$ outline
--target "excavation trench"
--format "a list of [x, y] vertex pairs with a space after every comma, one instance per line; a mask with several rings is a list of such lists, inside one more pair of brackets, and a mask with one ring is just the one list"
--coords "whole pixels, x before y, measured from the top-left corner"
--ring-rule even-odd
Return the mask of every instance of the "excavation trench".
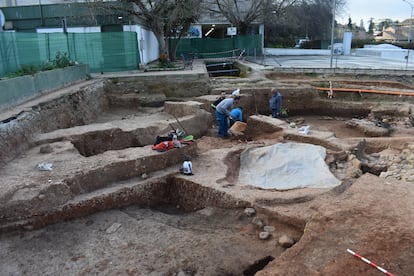
[[[164, 275], [184, 272], [190, 275], [200, 274], [207, 275], [253, 275], [264, 267], [271, 260], [283, 253], [285, 248], [277, 243], [283, 235], [287, 235], [297, 242], [303, 233], [304, 222], [276, 216], [267, 212], [260, 213], [260, 207], [255, 214], [248, 214], [244, 210], [252, 205], [222, 192], [193, 183], [190, 179], [178, 178], [171, 175], [157, 179], [156, 177], [149, 181], [134, 179], [116, 183], [91, 193], [80, 195], [61, 208], [50, 210], [45, 214], [28, 220], [20, 226], [32, 230], [26, 237], [34, 236], [24, 246], [29, 246], [33, 243], [42, 244], [42, 252], [32, 252], [25, 250], [26, 257], [40, 265], [51, 255], [61, 255], [60, 249], [63, 245], [68, 256], [80, 256], [91, 253], [89, 262], [97, 262], [96, 269], [101, 269], [102, 257], [97, 255], [98, 247], [103, 246], [112, 239], [118, 237], [122, 239], [122, 244], [115, 244], [108, 249], [114, 262], [125, 262], [124, 258], [139, 248], [146, 247], [145, 252], [134, 265], [136, 271], [146, 274], [153, 272]], [[69, 273], [79, 273], [89, 268], [87, 264], [71, 262], [65, 264], [65, 271]], [[79, 240], [78, 236], [91, 237], [97, 243], [93, 247], [80, 244], [69, 244], [68, 240]], [[263, 227], [269, 227], [270, 237], [265, 240], [258, 239], [259, 232], [263, 232]], [[17, 244], [22, 241], [18, 234], [9, 234], [8, 240], [17, 240]], [[118, 272], [121, 267], [114, 265], [113, 269]]]
[[[34, 271], [40, 274], [56, 274], [59, 270], [72, 274], [89, 274], [104, 272], [108, 274], [152, 275], [254, 275], [296, 243], [300, 242], [308, 221], [297, 213], [290, 217], [284, 208], [308, 203], [332, 191], [342, 193], [360, 176], [359, 172], [380, 175], [388, 170], [390, 164], [377, 162], [381, 157], [379, 153], [391, 145], [399, 145], [412, 132], [408, 125], [400, 134], [406, 109], [381, 108], [358, 101], [335, 102], [326, 100], [323, 94], [309, 89], [299, 89], [293, 93], [286, 93], [284, 99], [290, 115], [280, 120], [269, 118], [267, 109], [269, 89], [243, 90], [244, 95], [241, 100], [248, 129], [243, 135], [224, 140], [215, 139], [214, 114], [209, 108], [210, 98], [197, 97], [193, 102], [165, 102], [164, 110], [158, 110], [143, 119], [130, 110], [134, 107], [113, 105], [103, 93], [99, 96], [93, 112], [86, 105], [73, 112], [75, 96], [61, 100], [62, 110], [56, 109], [57, 122], [45, 123], [46, 119], [55, 117], [49, 110], [58, 103], [44, 104], [45, 112], [39, 111], [34, 120], [38, 125], [21, 131], [15, 139], [33, 130], [41, 132], [24, 148], [16, 146], [16, 152], [23, 154], [1, 169], [7, 185], [3, 188], [1, 212], [2, 240], [7, 241], [10, 260], [6, 273]], [[239, 183], [240, 159], [247, 148], [261, 148], [275, 144], [292, 142], [319, 145], [327, 149], [326, 163], [331, 171], [343, 184], [335, 188], [300, 191], [284, 191], [260, 189]], [[156, 136], [181, 127], [196, 138], [194, 143], [164, 152], [151, 150]], [[194, 166], [194, 176], [185, 176], [178, 173], [184, 157], [192, 157]], [[390, 119], [395, 131], [387, 133], [374, 122]], [[51, 172], [34, 170], [40, 162], [51, 162], [55, 166]], [[358, 168], [349, 161], [350, 153], [361, 159], [367, 158]], [[299, 133], [300, 126], [310, 125], [310, 134]], [[47, 265], [50, 259], [58, 265], [54, 268]], [[133, 93], [126, 98], [135, 103], [130, 97], [139, 97]], [[34, 231], [22, 232], [10, 231], [17, 229]], [[352, 119], [363, 120], [347, 124]]]
[[73, 140], [72, 142], [74, 146], [79, 152], [83, 156], [87, 157], [99, 154], [105, 152], [109, 150], [118, 150], [133, 147], [140, 147], [145, 146], [137, 138], [136, 133], [130, 132], [125, 132], [119, 129], [110, 129], [112, 130], [98, 131], [94, 132], [85, 134]]

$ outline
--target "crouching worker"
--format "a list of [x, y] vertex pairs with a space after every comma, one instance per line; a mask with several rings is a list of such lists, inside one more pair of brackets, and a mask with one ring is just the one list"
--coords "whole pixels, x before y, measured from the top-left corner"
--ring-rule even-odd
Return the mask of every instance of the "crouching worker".
[[192, 164], [191, 160], [187, 157], [186, 157], [183, 163], [182, 168], [180, 168], [180, 173], [184, 174], [185, 175], [193, 175], [192, 168]]
[[231, 126], [237, 121], [243, 122], [241, 121], [243, 121], [242, 117], [243, 118], [242, 112], [243, 108], [241, 107], [235, 107], [237, 108], [233, 108], [230, 113], [231, 115], [230, 126]]

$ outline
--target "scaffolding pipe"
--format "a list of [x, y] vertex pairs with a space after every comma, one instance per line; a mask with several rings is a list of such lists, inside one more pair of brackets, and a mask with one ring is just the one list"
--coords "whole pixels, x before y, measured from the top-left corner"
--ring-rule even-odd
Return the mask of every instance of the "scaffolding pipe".
[[[333, 88], [331, 89], [335, 92], [344, 92], [363, 93], [367, 93], [386, 94], [390, 95], [409, 96], [414, 96], [414, 91], [412, 92], [395, 91], [375, 90], [362, 89], [350, 88]], [[322, 91], [329, 91], [330, 89], [331, 88], [318, 87], [315, 89]]]

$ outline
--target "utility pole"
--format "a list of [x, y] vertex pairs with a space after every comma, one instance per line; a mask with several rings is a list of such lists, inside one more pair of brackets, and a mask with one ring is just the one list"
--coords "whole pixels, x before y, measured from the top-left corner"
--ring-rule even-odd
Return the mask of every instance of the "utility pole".
[[[334, 35], [335, 19], [336, 1], [337, 0], [332, 0], [333, 4], [332, 9], [332, 18], [331, 35], [331, 50], [330, 65], [331, 70], [333, 65], [334, 45]], [[402, 0], [405, 1], [407, 0]]]
[[42, 5], [41, 0], [39, 0], [39, 4], [40, 18], [41, 27], [43, 27], [44, 23], [43, 25], [44, 22], [43, 21], [43, 16]]
[[412, 39], [411, 32], [412, 34], [412, 25], [413, 11], [414, 7], [412, 3], [407, 0], [402, 0], [405, 2], [410, 5], [411, 9], [409, 28], [409, 30], [407, 38], [408, 43], [411, 43]]

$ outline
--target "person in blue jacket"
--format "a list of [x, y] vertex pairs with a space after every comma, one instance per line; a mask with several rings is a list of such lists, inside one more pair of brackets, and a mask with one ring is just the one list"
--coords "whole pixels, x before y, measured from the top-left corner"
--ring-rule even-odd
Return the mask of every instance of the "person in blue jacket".
[[272, 115], [273, 118], [277, 118], [280, 117], [281, 108], [282, 104], [282, 96], [277, 88], [272, 88], [271, 91], [272, 96], [269, 102]]
[[231, 126], [237, 121], [243, 122], [242, 112], [243, 108], [241, 107], [236, 107], [232, 109], [230, 113], [232, 118], [232, 120], [230, 122], [230, 126]]

